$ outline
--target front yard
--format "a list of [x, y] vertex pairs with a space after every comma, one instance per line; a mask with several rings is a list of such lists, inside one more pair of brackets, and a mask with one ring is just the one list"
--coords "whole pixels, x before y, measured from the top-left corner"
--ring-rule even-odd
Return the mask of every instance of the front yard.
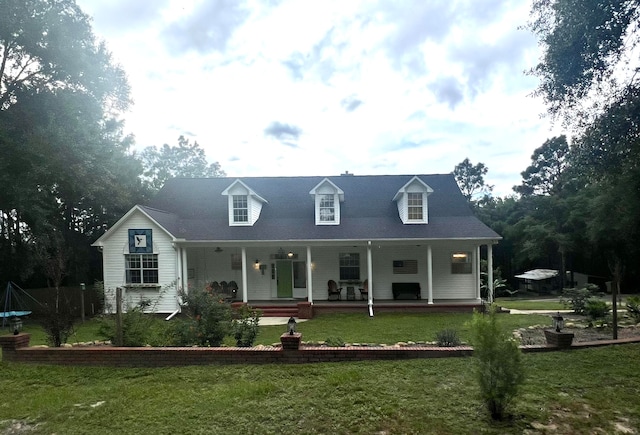
[[40, 366], [0, 363], [0, 386], [4, 399], [0, 403], [0, 433], [25, 434], [74, 434], [203, 433], [236, 434], [241, 433], [376, 434], [565, 433], [636, 433], [640, 423], [640, 373], [635, 362], [640, 360], [640, 344], [570, 351], [523, 355], [527, 377], [514, 407], [511, 420], [501, 423], [491, 422], [480, 399], [471, 358], [295, 365], [182, 367], [178, 368], [131, 369]]
[[[640, 423], [640, 374], [634, 362], [640, 360], [640, 344], [524, 355], [527, 377], [509, 420], [501, 423], [492, 422], [479, 398], [472, 357], [399, 361], [373, 361], [300, 365], [247, 365], [136, 369], [68, 367], [0, 363], [0, 384], [5, 400], [0, 402], [0, 433], [25, 434], [54, 433], [77, 434], [140, 433], [371, 433], [390, 434], [423, 433], [451, 434], [466, 433], [636, 433]], [[383, 314], [370, 318], [360, 314], [323, 315], [297, 326], [306, 341], [321, 341], [338, 338], [351, 343], [382, 343], [434, 341], [436, 332], [445, 328], [456, 329], [464, 342], [469, 338], [469, 314]], [[551, 325], [550, 315], [505, 315], [499, 317], [504, 328], [511, 331], [535, 325]], [[94, 318], [79, 327], [71, 341], [90, 341], [97, 338], [99, 322]], [[274, 344], [286, 326], [260, 327], [259, 344]], [[44, 344], [46, 338], [37, 325], [28, 321], [25, 330], [33, 334], [33, 344]]]

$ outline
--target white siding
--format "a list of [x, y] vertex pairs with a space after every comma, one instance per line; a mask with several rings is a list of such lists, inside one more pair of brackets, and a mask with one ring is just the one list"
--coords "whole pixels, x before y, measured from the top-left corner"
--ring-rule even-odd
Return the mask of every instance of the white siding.
[[104, 243], [102, 255], [103, 259], [103, 278], [107, 302], [115, 311], [115, 288], [125, 286], [125, 262], [124, 255], [128, 253], [128, 229], [153, 229], [153, 239], [154, 253], [158, 255], [159, 278], [160, 290], [147, 289], [143, 290], [124, 289], [125, 301], [131, 305], [135, 305], [143, 298], [149, 298], [153, 300], [153, 309], [159, 313], [166, 313], [175, 311], [177, 307], [176, 291], [177, 271], [177, 253], [172, 246], [170, 237], [159, 227], [155, 225], [140, 212], [135, 212], [130, 218], [113, 233]]
[[[397, 282], [419, 282], [421, 289], [421, 298], [426, 300], [428, 295], [427, 282], [427, 250], [426, 246], [385, 246], [381, 247], [374, 247], [372, 250], [373, 287], [372, 285], [374, 299], [393, 299], [392, 287], [392, 283]], [[418, 263], [417, 274], [393, 274], [393, 260], [417, 260]]]
[[[475, 299], [477, 295], [477, 269], [476, 246], [468, 244], [452, 244], [433, 249], [433, 288], [434, 286], [433, 296], [435, 300], [462, 299]], [[457, 251], [466, 251], [472, 253], [472, 274], [451, 274], [451, 255]]]

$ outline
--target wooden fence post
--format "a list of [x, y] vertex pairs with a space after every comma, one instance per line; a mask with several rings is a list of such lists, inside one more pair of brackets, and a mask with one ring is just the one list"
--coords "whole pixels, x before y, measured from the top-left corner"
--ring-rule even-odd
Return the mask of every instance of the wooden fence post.
[[123, 346], [123, 341], [122, 318], [122, 288], [118, 287], [116, 289], [116, 327], [115, 346]]

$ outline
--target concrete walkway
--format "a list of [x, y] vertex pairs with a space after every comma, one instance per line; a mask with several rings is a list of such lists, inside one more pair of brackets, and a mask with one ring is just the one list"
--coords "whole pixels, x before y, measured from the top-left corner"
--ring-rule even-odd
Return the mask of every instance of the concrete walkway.
[[510, 314], [548, 314], [552, 315], [558, 313], [568, 314], [572, 313], [572, 310], [524, 310], [512, 309], [508, 309], [510, 312]]
[[[285, 325], [288, 323], [289, 317], [261, 317], [259, 320], [259, 326], [281, 325]], [[295, 318], [296, 322], [299, 323], [307, 321], [307, 319], [301, 319]]]

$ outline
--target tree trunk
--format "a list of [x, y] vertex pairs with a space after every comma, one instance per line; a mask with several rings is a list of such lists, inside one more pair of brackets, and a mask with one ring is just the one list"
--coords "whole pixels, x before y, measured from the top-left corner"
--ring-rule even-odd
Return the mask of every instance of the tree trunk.
[[613, 311], [612, 309], [613, 327], [613, 339], [616, 340], [618, 339], [618, 320], [617, 303], [619, 288], [621, 282], [622, 268], [622, 261], [618, 256], [614, 254], [613, 263], [611, 270], [613, 279], [612, 284], [612, 303]]

